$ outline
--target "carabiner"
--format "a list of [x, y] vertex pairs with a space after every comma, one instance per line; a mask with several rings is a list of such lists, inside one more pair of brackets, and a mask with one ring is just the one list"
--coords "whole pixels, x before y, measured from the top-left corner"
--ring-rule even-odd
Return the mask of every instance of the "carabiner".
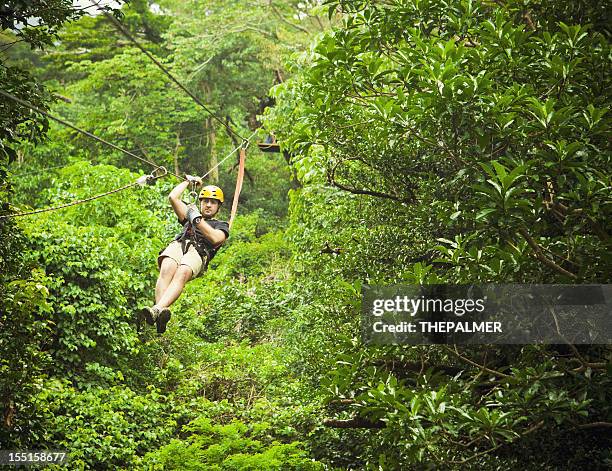
[[197, 206], [197, 204], [199, 196], [198, 192], [196, 191], [197, 185], [195, 182], [190, 182], [191, 190], [188, 195], [191, 202], [193, 204]]
[[168, 174], [168, 170], [163, 166], [158, 166], [160, 167], [155, 168], [151, 175], [154, 179], [160, 178], [165, 176]]

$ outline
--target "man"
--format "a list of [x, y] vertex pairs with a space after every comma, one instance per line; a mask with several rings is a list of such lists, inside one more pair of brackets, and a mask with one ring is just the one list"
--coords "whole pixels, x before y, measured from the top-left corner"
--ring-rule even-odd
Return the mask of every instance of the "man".
[[164, 333], [171, 314], [169, 308], [179, 297], [186, 283], [200, 274], [204, 270], [219, 248], [229, 236], [229, 223], [214, 219], [224, 201], [224, 195], [220, 188], [212, 185], [203, 187], [199, 194], [200, 210], [194, 204], [188, 205], [181, 200], [181, 196], [191, 183], [202, 184], [201, 178], [187, 175], [186, 180], [175, 187], [169, 195], [169, 201], [179, 221], [183, 226], [183, 230], [160, 254], [158, 258], [158, 266], [160, 271], [155, 290], [155, 306], [143, 308], [142, 313], [147, 323], [151, 325], [156, 324], [158, 334]]

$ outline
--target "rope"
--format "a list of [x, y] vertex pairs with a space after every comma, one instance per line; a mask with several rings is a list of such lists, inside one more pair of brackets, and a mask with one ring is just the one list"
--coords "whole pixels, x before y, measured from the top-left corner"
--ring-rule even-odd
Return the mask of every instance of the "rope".
[[[37, 107], [32, 104], [13, 95], [5, 91], [0, 89], [0, 94], [17, 102], [29, 108], [34, 111], [39, 113], [82, 134], [88, 137], [108, 146], [129, 156], [137, 159], [154, 167], [156, 171], [162, 167], [153, 162], [139, 156], [131, 152], [121, 148], [87, 131], [80, 128]], [[169, 172], [181, 180], [184, 178], [171, 172]]]
[[133, 37], [129, 31], [125, 29], [121, 23], [111, 14], [100, 6], [98, 2], [91, 0], [113, 25], [129, 40], [149, 58], [161, 71], [181, 89], [186, 93], [213, 118], [216, 120], [226, 128], [228, 132], [243, 140], [245, 139], [230, 127], [230, 126], [218, 117], [200, 100], [190, 91], [162, 64], [150, 53]]
[[[26, 216], [48, 212], [54, 211], [81, 204], [91, 201], [120, 192], [135, 186], [138, 185], [142, 186], [142, 176], [139, 179], [131, 183], [104, 193], [83, 199], [73, 201], [62, 205], [25, 212], [4, 215], [0, 215], [0, 220], [10, 218]], [[163, 167], [157, 167], [163, 169], [164, 173], [157, 175], [148, 175], [146, 179], [147, 184], [167, 175], [167, 170]]]

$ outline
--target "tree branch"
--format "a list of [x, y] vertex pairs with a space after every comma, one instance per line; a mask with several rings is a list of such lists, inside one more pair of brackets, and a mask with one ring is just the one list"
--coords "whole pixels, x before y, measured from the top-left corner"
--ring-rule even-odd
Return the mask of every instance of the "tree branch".
[[550, 312], [553, 318], [556, 328], [557, 333], [560, 337], [570, 348], [582, 366], [572, 371], [576, 372], [580, 372], [586, 370], [587, 368], [596, 369], [603, 369], [607, 368], [608, 364], [607, 362], [596, 362], [598, 363], [589, 362], [582, 356], [574, 344], [572, 343], [561, 333], [557, 318], [553, 309], [550, 309]]
[[612, 428], [612, 423], [608, 422], [592, 422], [594, 423], [590, 423], [579, 425], [578, 424], [577, 428], [582, 429], [603, 428]]
[[353, 418], [344, 420], [336, 419], [327, 419], [323, 421], [323, 425], [334, 428], [352, 428], [375, 429], [381, 429], [387, 426], [383, 421], [379, 420], [375, 422], [359, 417], [355, 417]]
[[555, 202], [552, 207], [560, 212], [564, 215], [564, 216], [568, 214], [581, 216], [586, 219], [589, 224], [594, 232], [600, 240], [604, 242], [608, 242], [610, 237], [604, 228], [594, 219], [587, 214], [585, 212], [582, 208], [578, 208], [571, 210], [565, 205], [559, 202]]
[[463, 361], [464, 361], [478, 368], [482, 371], [485, 371], [498, 376], [506, 378], [511, 378], [511, 376], [501, 372], [489, 368], [484, 365], [479, 364], [460, 354], [457, 349], [457, 345], [454, 345], [454, 350], [445, 345], [444, 347], [449, 351], [454, 354]]
[[[496, 450], [506, 443], [501, 441], [501, 443], [493, 447], [483, 451], [475, 454], [461, 461], [452, 461], [450, 463], [463, 465], [471, 461], [480, 456], [482, 456], [492, 452]], [[518, 437], [520, 438], [524, 437], [529, 434], [532, 433], [540, 428], [545, 424], [543, 420], [528, 429], [522, 434]]]
[[354, 194], [367, 195], [382, 198], [389, 199], [403, 203], [410, 203], [411, 201], [386, 193], [379, 192], [374, 190], [360, 189], [352, 187], [349, 187], [340, 183], [335, 180], [335, 173], [337, 168], [342, 161], [338, 161], [328, 172], [328, 181], [334, 186], [340, 189]]
[[544, 254], [541, 247], [539, 245], [529, 234], [525, 228], [522, 227], [517, 230], [526, 241], [533, 250], [537, 259], [550, 268], [557, 272], [573, 279], [577, 279], [578, 277], [576, 274], [572, 273], [558, 265], [547, 257]]
[[297, 29], [302, 32], [309, 34], [309, 31], [305, 28], [299, 25], [293, 23], [286, 19], [273, 3], [272, 0], [270, 0], [269, 5], [272, 10], [279, 19], [284, 23], [292, 27]]

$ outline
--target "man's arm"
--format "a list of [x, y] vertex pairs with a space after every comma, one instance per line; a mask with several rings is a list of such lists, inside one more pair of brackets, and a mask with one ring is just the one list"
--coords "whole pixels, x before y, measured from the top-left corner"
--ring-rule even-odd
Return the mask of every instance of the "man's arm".
[[175, 213], [180, 221], [184, 221], [187, 216], [187, 206], [181, 199], [182, 194], [186, 190], [190, 183], [189, 181], [185, 180], [177, 185], [170, 193], [168, 198]]
[[227, 237], [224, 231], [217, 229], [215, 229], [207, 223], [202, 218], [196, 226], [211, 243], [215, 247], [217, 247], [224, 243]]

